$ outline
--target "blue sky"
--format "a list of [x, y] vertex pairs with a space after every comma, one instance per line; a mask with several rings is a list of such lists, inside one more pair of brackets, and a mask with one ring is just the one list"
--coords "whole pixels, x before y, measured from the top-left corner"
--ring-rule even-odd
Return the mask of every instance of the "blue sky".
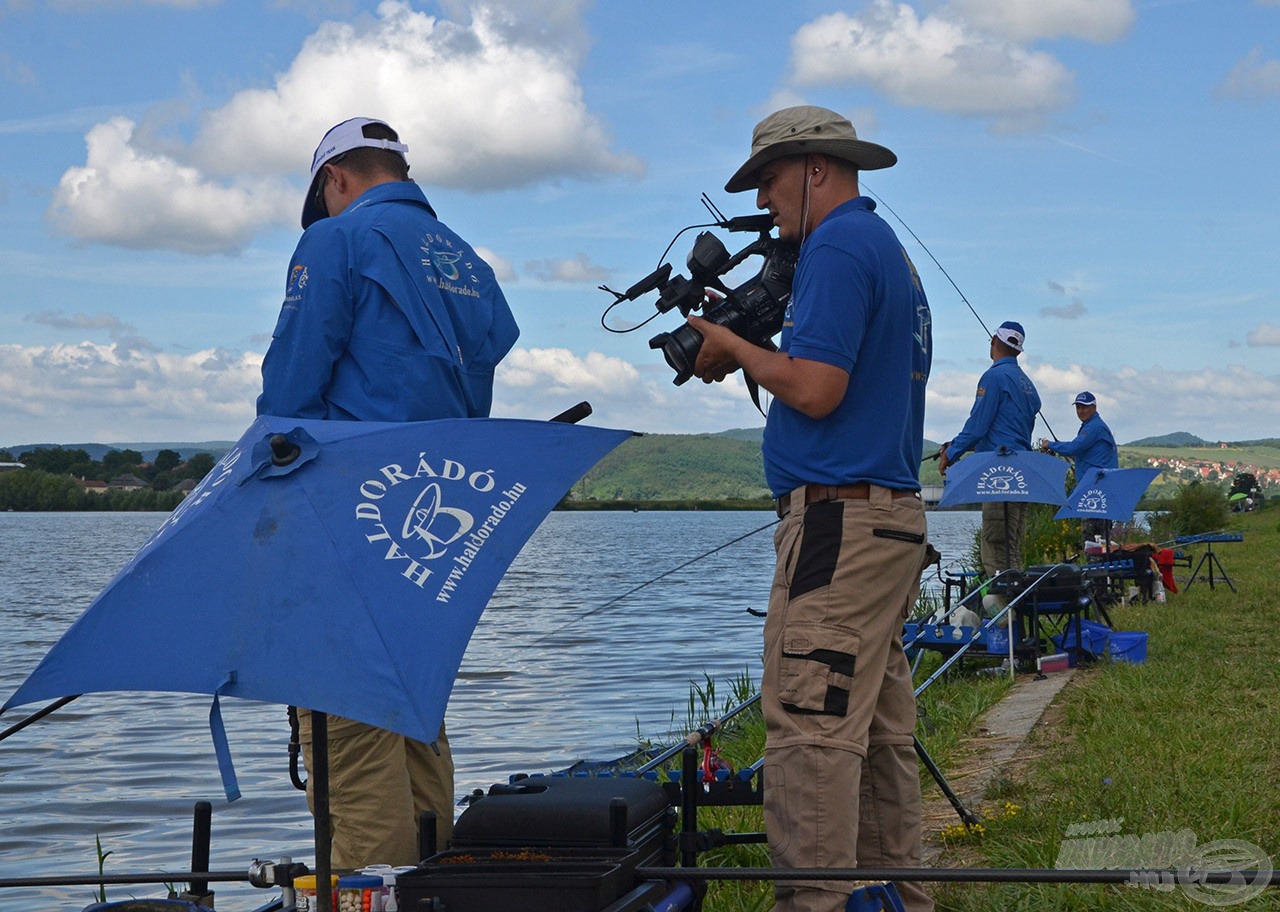
[[[961, 427], [987, 354], [987, 336], [960, 293], [990, 327], [1017, 318], [1029, 332], [1024, 363], [1046, 402], [1035, 436], [1074, 435], [1073, 394], [1090, 388], [1120, 441], [1182, 429], [1212, 440], [1280, 436], [1280, 0], [952, 0], [948, 2], [588, 3], [571, 0], [415, 3], [0, 0], [0, 447], [35, 442], [187, 441], [236, 438], [252, 419], [261, 362], [281, 300], [311, 153], [325, 128], [354, 114], [384, 117], [402, 132], [415, 176], [445, 221], [482, 249], [498, 273], [524, 332], [497, 379], [494, 415], [545, 418], [584, 398], [596, 407], [591, 423], [655, 432], [714, 431], [762, 423], [741, 383], [671, 385], [671, 372], [646, 341], [680, 322], [665, 314], [632, 334], [606, 333], [600, 317], [611, 298], [595, 286], [625, 288], [651, 270], [678, 228], [707, 220], [698, 196], [704, 191], [730, 216], [754, 212], [752, 195], [725, 195], [722, 184], [745, 157], [754, 121], [784, 104], [817, 103], [849, 115], [862, 136], [893, 148], [898, 166], [864, 175], [864, 185], [910, 225], [928, 253], [882, 208], [919, 267], [934, 311], [935, 350], [925, 434], [947, 440]], [[614, 328], [635, 325], [653, 314], [652, 295], [610, 314]], [[670, 258], [682, 267], [694, 233], [678, 240]], [[750, 236], [722, 236], [735, 249]]]

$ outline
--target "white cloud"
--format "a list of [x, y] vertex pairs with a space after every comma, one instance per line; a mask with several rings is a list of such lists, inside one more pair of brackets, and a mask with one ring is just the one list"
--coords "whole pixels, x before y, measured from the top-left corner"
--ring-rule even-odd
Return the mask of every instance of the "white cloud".
[[792, 39], [792, 80], [799, 85], [858, 83], [868, 85], [902, 104], [969, 116], [996, 118], [1004, 127], [1033, 127], [1072, 98], [1074, 88], [1072, 75], [1054, 56], [1022, 47], [940, 12], [921, 17], [908, 5], [876, 0], [869, 10], [857, 16], [835, 12], [801, 26]]
[[1250, 346], [1280, 346], [1280, 326], [1263, 322], [1247, 334], [1246, 343]]
[[86, 138], [88, 151], [86, 164], [63, 173], [48, 214], [58, 229], [81, 240], [139, 249], [166, 249], [199, 254], [234, 251], [244, 247], [261, 225], [282, 219], [294, 211], [279, 184], [260, 180], [223, 185], [211, 181], [199, 171], [165, 155], [147, 152], [131, 142], [136, 124], [126, 118], [114, 118], [91, 129]]
[[255, 398], [260, 390], [261, 355], [212, 349], [183, 355], [141, 352], [120, 345], [77, 344], [27, 347], [0, 344], [0, 427], [5, 427], [6, 444], [131, 439], [213, 439], [237, 437], [253, 419]]
[[296, 173], [303, 168], [322, 133], [335, 123], [358, 114], [387, 119], [408, 143], [412, 175], [423, 183], [479, 190], [520, 186], [553, 176], [641, 172], [639, 161], [610, 152], [607, 131], [587, 110], [571, 54], [550, 53], [544, 44], [524, 41], [505, 10], [484, 6], [474, 8], [470, 23], [462, 24], [418, 12], [399, 0], [385, 0], [372, 18], [322, 24], [271, 88], [240, 92], [224, 106], [205, 115], [192, 158], [211, 171]]
[[[399, 0], [385, 0], [374, 15], [320, 25], [271, 87], [240, 91], [221, 107], [204, 112], [192, 143], [174, 138], [159, 107], [150, 122], [114, 118], [89, 130], [87, 164], [64, 173], [50, 213], [60, 228], [78, 239], [127, 247], [174, 249], [197, 253], [238, 250], [260, 227], [297, 221], [310, 154], [328, 127], [355, 114], [379, 117], [394, 125], [408, 145], [413, 177], [424, 184], [480, 191], [515, 187], [563, 176], [639, 175], [644, 169], [639, 159], [611, 151], [608, 131], [586, 106], [575, 66], [586, 39], [553, 29], [516, 4], [477, 6], [466, 24], [433, 17]], [[573, 22], [578, 6], [565, 0], [542, 0], [534, 6], [561, 23]]]
[[578, 253], [574, 258], [546, 259], [538, 261], [530, 261], [525, 264], [525, 271], [543, 281], [571, 283], [593, 283], [607, 280], [611, 273], [608, 269], [591, 263], [585, 253]]
[[1220, 94], [1238, 98], [1257, 99], [1280, 97], [1280, 61], [1274, 58], [1264, 59], [1261, 47], [1256, 47], [1240, 60], [1226, 77], [1218, 89]]
[[517, 281], [517, 275], [514, 266], [510, 260], [500, 256], [490, 249], [482, 246], [478, 246], [474, 248], [476, 252], [490, 267], [494, 272], [496, 279], [501, 283]]
[[1001, 0], [952, 0], [950, 7], [976, 28], [1018, 42], [1028, 42], [1040, 39], [1069, 37], [1096, 42], [1111, 42], [1123, 37], [1135, 21], [1136, 15], [1130, 0]]
[[[1185, 430], [1207, 439], [1242, 440], [1268, 436], [1266, 429], [1280, 426], [1280, 375], [1267, 375], [1239, 366], [1193, 370], [1174, 370], [1158, 367], [1142, 371], [1128, 366], [1106, 368], [1074, 363], [1064, 366], [1029, 361], [1022, 365], [1035, 384], [1042, 400], [1042, 417], [1038, 418], [1032, 439], [1051, 436], [1049, 429], [1060, 439], [1071, 439], [1079, 428], [1071, 402], [1076, 393], [1088, 389], [1099, 398], [1099, 411], [1120, 442]], [[980, 371], [935, 371], [928, 388], [926, 436], [943, 442], [958, 433], [969, 413]]]
[[566, 349], [515, 349], [500, 365], [496, 379], [493, 415], [544, 420], [578, 402], [589, 401], [594, 411], [587, 423], [657, 433], [699, 433], [762, 425], [764, 420], [751, 403], [740, 373], [721, 384], [704, 384], [694, 379], [677, 388], [672, 382], [674, 375], [658, 354], [641, 366], [593, 351], [582, 357]]
[[539, 388], [561, 393], [576, 391], [584, 393], [593, 392], [619, 393], [638, 387], [640, 378], [635, 366], [621, 359], [592, 351], [583, 359], [567, 349], [518, 349], [512, 351], [499, 367], [497, 381], [500, 386], [514, 388]]

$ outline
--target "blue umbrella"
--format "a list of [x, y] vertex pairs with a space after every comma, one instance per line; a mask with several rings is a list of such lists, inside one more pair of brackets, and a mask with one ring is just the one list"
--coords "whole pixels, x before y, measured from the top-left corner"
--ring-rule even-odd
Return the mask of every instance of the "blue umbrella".
[[1123, 521], [1130, 519], [1139, 501], [1152, 482], [1163, 471], [1155, 468], [1103, 469], [1092, 468], [1088, 470], [1067, 499], [1066, 504], [1055, 514], [1056, 519], [1078, 518]]
[[[1064, 502], [1066, 463], [1056, 457], [1032, 451], [1015, 451], [1003, 446], [997, 451], [977, 452], [964, 457], [948, 469], [943, 494], [939, 501], [939, 508], [976, 503], [1020, 503], [1039, 502], [1059, 505]], [[1012, 546], [1008, 538], [1006, 517], [1005, 564], [1010, 567]], [[1014, 669], [1013, 650], [1014, 636], [1009, 636], [1009, 664], [1011, 677]]]
[[1066, 463], [1057, 457], [1031, 451], [1016, 451], [1002, 448], [998, 451], [979, 452], [968, 455], [949, 467], [942, 496], [939, 502], [939, 508], [964, 504], [998, 502], [1012, 503], [1036, 502], [1060, 505], [1064, 503]]
[[491, 593], [529, 536], [577, 478], [631, 433], [552, 422], [476, 419], [393, 424], [260, 417], [100, 594], [0, 709], [83, 693], [137, 690], [213, 694], [211, 727], [229, 799], [239, 796], [219, 715], [219, 695], [302, 706], [355, 719], [427, 742], [435, 741], [466, 645]]

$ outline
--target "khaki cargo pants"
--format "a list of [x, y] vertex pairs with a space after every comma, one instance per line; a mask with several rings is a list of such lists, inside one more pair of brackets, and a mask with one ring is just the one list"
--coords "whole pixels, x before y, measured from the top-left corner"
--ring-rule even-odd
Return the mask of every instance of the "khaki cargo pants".
[[[445, 729], [442, 724], [435, 751], [431, 745], [332, 714], [328, 718], [330, 778], [330, 809], [333, 833], [331, 863], [335, 869], [355, 869], [371, 864], [409, 865], [418, 863], [418, 813], [429, 809], [437, 814], [437, 845], [444, 851], [453, 828], [454, 770]], [[299, 708], [299, 729], [308, 781], [308, 804], [314, 814], [311, 711]]]
[[989, 502], [982, 505], [982, 522], [980, 536], [980, 558], [986, 575], [991, 578], [1003, 570], [1022, 567], [1022, 548], [1028, 504], [1020, 502]]
[[[765, 821], [773, 864], [780, 867], [918, 866], [921, 861], [921, 804], [918, 768], [913, 741], [916, 713], [910, 669], [901, 642], [902, 624], [917, 595], [926, 539], [926, 521], [919, 497], [894, 497], [888, 489], [872, 486], [868, 500], [841, 500], [804, 506], [803, 489], [791, 494], [791, 509], [774, 533], [777, 562], [766, 624], [762, 705], [767, 731], [764, 784]], [[834, 881], [778, 881], [775, 887], [776, 912], [840, 912], [855, 883]], [[898, 888], [909, 912], [929, 912], [934, 903], [918, 884], [899, 884]]]

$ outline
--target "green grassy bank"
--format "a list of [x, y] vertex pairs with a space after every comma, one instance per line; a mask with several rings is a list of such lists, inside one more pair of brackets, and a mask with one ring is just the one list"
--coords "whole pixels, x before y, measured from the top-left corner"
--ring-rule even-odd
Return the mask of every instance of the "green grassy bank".
[[[1053, 867], [1080, 848], [1081, 837], [1120, 837], [1091, 844], [1102, 856], [1124, 845], [1123, 837], [1144, 839], [1137, 855], [1178, 838], [1202, 845], [1219, 840], [1244, 840], [1280, 861], [1280, 742], [1276, 734], [1280, 680], [1280, 508], [1232, 516], [1233, 530], [1244, 533], [1244, 542], [1214, 546], [1238, 591], [1200, 581], [1162, 604], [1135, 605], [1110, 612], [1116, 629], [1148, 632], [1148, 659], [1144, 664], [1105, 663], [1079, 672], [1048, 712], [1008, 777], [988, 797], [996, 806], [1017, 808], [990, 821], [981, 836], [967, 835], [949, 840], [939, 864], [1005, 867]], [[940, 909], [973, 912], [980, 910], [1165, 910], [1202, 908], [1205, 904], [1180, 886], [1166, 892], [1123, 886], [952, 885], [933, 889]], [[1237, 909], [1280, 909], [1280, 890], [1273, 889]], [[1189, 549], [1197, 563], [1204, 546]]]
[[[1112, 609], [1115, 629], [1148, 632], [1148, 659], [1142, 664], [1102, 662], [1077, 671], [1004, 775], [974, 808], [985, 818], [981, 833], [952, 826], [929, 837], [942, 851], [935, 865], [1052, 868], [1081, 851], [1080, 839], [1120, 840], [1092, 843], [1094, 867], [1122, 867], [1113, 851], [1126, 845], [1136, 867], [1159, 866], [1160, 846], [1233, 840], [1252, 844], [1280, 863], [1280, 735], [1276, 735], [1280, 694], [1280, 509], [1232, 516], [1233, 530], [1244, 533], [1244, 542], [1214, 546], [1238, 591], [1201, 581], [1166, 601]], [[1127, 886], [938, 884], [930, 887], [941, 911], [984, 912], [991, 910], [1186, 910], [1206, 908], [1206, 901], [1181, 885], [1162, 891]], [[920, 739], [946, 774], [957, 747], [974, 732], [977, 719], [1007, 689], [1007, 679], [965, 674], [942, 680], [923, 694]], [[711, 886], [704, 907], [709, 912], [763, 912], [772, 906], [770, 885], [719, 882]], [[729, 832], [756, 832], [763, 828], [760, 808], [706, 809], [699, 816], [700, 829], [717, 827]], [[749, 765], [763, 753], [763, 730], [757, 718], [737, 727], [722, 749], [734, 765]], [[718, 849], [699, 856], [701, 865], [768, 865], [763, 845]], [[1234, 908], [1280, 910], [1280, 889], [1274, 888]], [[937, 789], [922, 770], [926, 797]], [[1197, 563], [1204, 546], [1189, 549]]]

